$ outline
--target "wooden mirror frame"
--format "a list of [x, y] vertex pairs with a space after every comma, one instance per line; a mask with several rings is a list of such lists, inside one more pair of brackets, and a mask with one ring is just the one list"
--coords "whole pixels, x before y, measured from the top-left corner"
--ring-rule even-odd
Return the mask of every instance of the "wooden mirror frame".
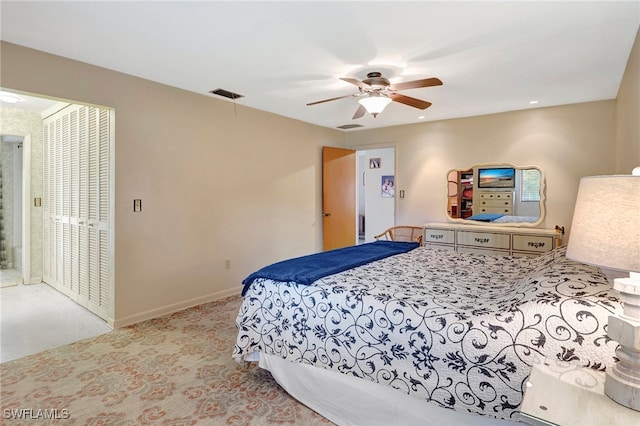
[[[546, 216], [545, 201], [545, 195], [546, 181], [544, 171], [539, 167], [534, 165], [524, 166], [519, 166], [509, 163], [479, 163], [465, 169], [452, 169], [448, 171], [446, 175], [447, 183], [446, 208], [445, 212], [449, 221], [467, 224], [482, 225], [516, 227], [533, 227], [537, 226], [543, 222]], [[525, 170], [534, 169], [538, 171], [540, 175], [540, 183], [538, 207], [539, 213], [537, 220], [529, 222], [516, 221], [503, 223], [490, 221], [485, 221], [471, 220], [467, 218], [457, 217], [452, 217], [453, 199], [455, 196], [456, 202], [455, 208], [461, 208], [461, 203], [471, 201], [472, 205], [476, 205], [475, 195], [481, 191], [485, 193], [492, 192], [510, 192], [497, 189], [488, 189], [478, 188], [477, 175], [479, 168], [513, 168], [517, 170]], [[461, 189], [460, 180], [460, 175], [466, 173], [472, 173], [473, 178], [472, 189], [473, 196], [469, 199], [463, 200], [460, 193], [461, 190], [467, 190], [470, 188]], [[521, 190], [517, 187], [522, 184], [516, 179], [516, 186], [511, 192], [517, 197]], [[506, 215], [505, 219], [511, 219], [516, 220], [527, 217], [523, 216], [511, 215]], [[456, 173], [456, 182], [449, 181], [452, 173]], [[516, 199], [515, 204], [523, 203]], [[455, 184], [455, 193], [451, 194]], [[474, 211], [473, 215], [479, 214]]]

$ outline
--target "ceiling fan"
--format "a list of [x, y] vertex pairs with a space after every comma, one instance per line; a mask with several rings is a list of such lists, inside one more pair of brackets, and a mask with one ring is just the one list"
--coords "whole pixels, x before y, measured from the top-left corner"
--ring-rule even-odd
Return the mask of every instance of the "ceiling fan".
[[390, 102], [394, 101], [420, 109], [425, 109], [432, 105], [430, 102], [411, 97], [398, 93], [399, 90], [436, 86], [443, 84], [441, 80], [437, 78], [430, 78], [398, 83], [392, 85], [388, 79], [382, 76], [381, 72], [369, 72], [366, 79], [361, 81], [354, 78], [342, 78], [340, 79], [357, 86], [360, 91], [357, 93], [313, 102], [306, 104], [309, 106], [340, 99], [351, 97], [355, 97], [359, 98], [359, 106], [352, 118], [353, 119], [361, 118], [367, 112], [371, 113], [375, 118]]

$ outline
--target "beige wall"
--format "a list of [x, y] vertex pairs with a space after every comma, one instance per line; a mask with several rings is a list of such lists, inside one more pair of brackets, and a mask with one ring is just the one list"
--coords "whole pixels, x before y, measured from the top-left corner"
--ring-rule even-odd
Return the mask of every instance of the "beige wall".
[[546, 177], [547, 217], [542, 227], [553, 228], [556, 224], [569, 228], [580, 176], [614, 173], [616, 168], [615, 145], [615, 100], [520, 111], [356, 132], [348, 134], [347, 145], [352, 148], [373, 143], [395, 143], [397, 148], [397, 166], [396, 191], [405, 189], [405, 198], [397, 200], [397, 224], [418, 224], [446, 221], [446, 173], [453, 168], [467, 168], [473, 164], [485, 162], [506, 162], [518, 165], [538, 165], [544, 170]]
[[640, 29], [636, 37], [619, 90], [616, 101], [616, 138], [618, 150], [617, 155], [617, 173], [626, 174], [630, 173], [634, 167], [640, 166]]
[[[115, 108], [115, 322], [119, 325], [239, 292], [241, 280], [256, 269], [277, 260], [321, 250], [321, 145], [344, 146], [344, 132], [311, 125], [216, 99], [10, 44], [2, 43], [1, 87], [20, 91]], [[132, 213], [133, 198], [143, 199], [143, 213]], [[226, 259], [231, 259], [231, 269], [225, 269]]]

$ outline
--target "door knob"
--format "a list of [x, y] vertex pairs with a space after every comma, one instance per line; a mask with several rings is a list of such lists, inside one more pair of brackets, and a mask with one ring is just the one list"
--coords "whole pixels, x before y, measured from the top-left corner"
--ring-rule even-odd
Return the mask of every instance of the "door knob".
[[331, 215], [330, 213], [323, 213], [322, 215], [323, 217], [327, 217]]

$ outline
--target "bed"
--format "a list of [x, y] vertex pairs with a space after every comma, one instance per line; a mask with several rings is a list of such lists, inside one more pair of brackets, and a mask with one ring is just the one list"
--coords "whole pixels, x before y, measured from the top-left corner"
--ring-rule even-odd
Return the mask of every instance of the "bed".
[[472, 220], [481, 222], [500, 223], [533, 223], [537, 222], [541, 218], [538, 216], [520, 216], [500, 214], [486, 213], [481, 213], [468, 217], [467, 220]]
[[[307, 405], [339, 424], [383, 424], [394, 418], [397, 424], [419, 424], [425, 417], [442, 419], [437, 424], [479, 424], [480, 419], [491, 419], [497, 422], [518, 421], [518, 411], [531, 367], [537, 358], [551, 357], [602, 370], [613, 363], [616, 343], [608, 339], [604, 328], [611, 313], [622, 313], [622, 308], [606, 278], [598, 269], [568, 260], [563, 246], [534, 258], [473, 255], [421, 247], [415, 245], [392, 254], [330, 269], [325, 276], [296, 280], [258, 271], [245, 280], [244, 299], [237, 317], [238, 334], [233, 356], [238, 361], [259, 360], [287, 390]], [[294, 269], [308, 261], [324, 266], [323, 253], [276, 264]], [[349, 248], [349, 253], [370, 249], [377, 244], [411, 244], [379, 241]]]

